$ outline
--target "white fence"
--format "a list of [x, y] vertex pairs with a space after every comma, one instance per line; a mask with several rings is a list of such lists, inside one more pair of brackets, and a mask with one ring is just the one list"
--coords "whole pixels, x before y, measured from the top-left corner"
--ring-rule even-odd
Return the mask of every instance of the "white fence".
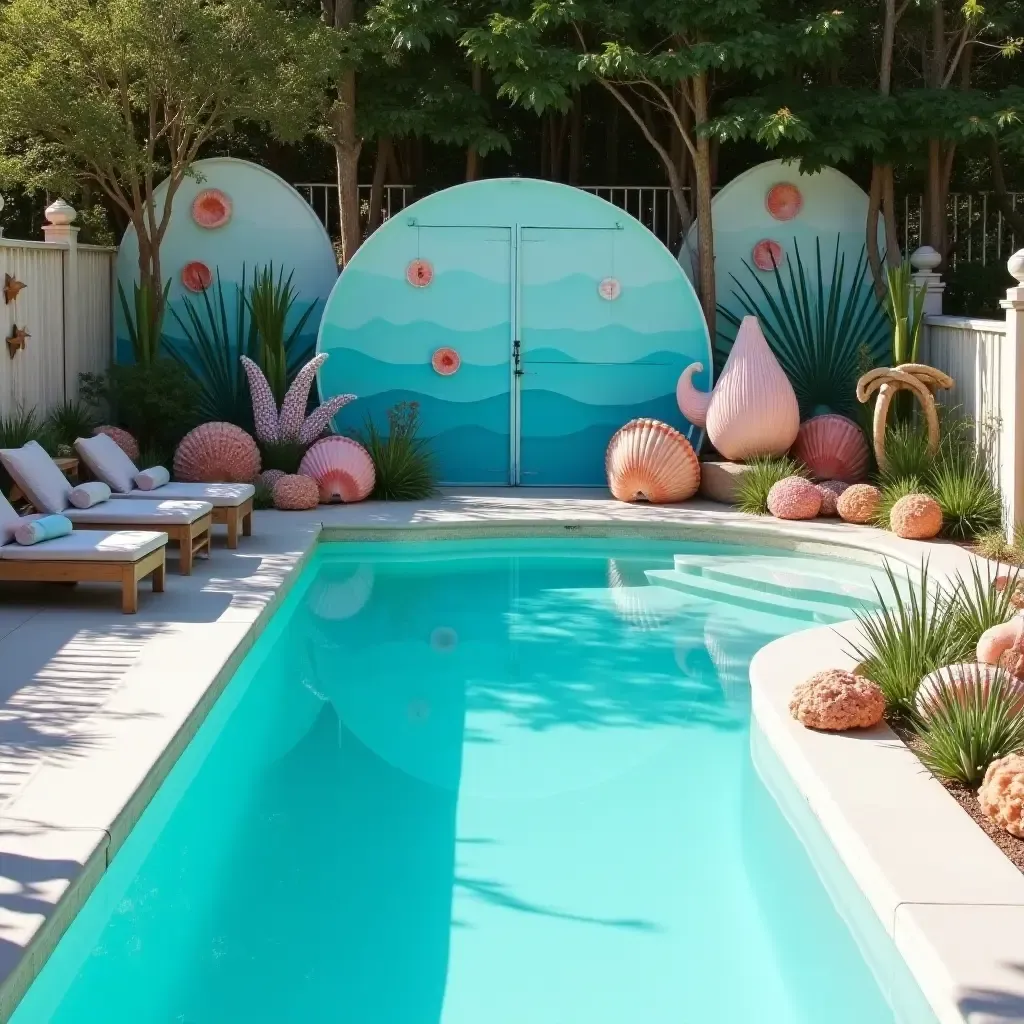
[[[8, 416], [19, 410], [34, 410], [42, 416], [60, 402], [78, 397], [79, 372], [104, 372], [111, 361], [113, 340], [112, 302], [116, 250], [76, 244], [77, 229], [68, 224], [50, 224], [44, 231], [47, 241], [27, 241], [0, 237], [0, 327], [7, 343], [0, 348], [0, 415]], [[16, 347], [22, 329], [27, 333], [22, 347]]]

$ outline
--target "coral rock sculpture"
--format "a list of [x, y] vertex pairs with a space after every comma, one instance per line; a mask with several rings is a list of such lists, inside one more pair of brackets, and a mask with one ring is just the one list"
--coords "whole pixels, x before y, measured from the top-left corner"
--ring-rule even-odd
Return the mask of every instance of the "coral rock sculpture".
[[851, 484], [838, 480], [828, 480], [816, 485], [818, 491], [821, 497], [821, 506], [819, 514], [822, 516], [833, 517], [838, 515], [837, 503], [839, 498]]
[[822, 500], [820, 492], [812, 482], [800, 476], [791, 476], [779, 481], [772, 486], [767, 497], [768, 510], [774, 517], [789, 520], [805, 520], [815, 518], [820, 512]]
[[868, 466], [868, 446], [863, 432], [859, 426], [851, 420], [838, 414], [828, 413], [812, 417], [801, 425], [790, 455], [805, 465], [815, 480], [839, 479], [850, 483], [859, 482], [865, 478]]
[[789, 706], [792, 716], [808, 728], [826, 731], [841, 731], [858, 728], [868, 728], [878, 724], [883, 718], [885, 707], [883, 694], [874, 682], [849, 672], [834, 669], [816, 673], [794, 689]]
[[1011, 835], [1024, 840], [1024, 753], [1011, 753], [989, 764], [978, 792], [979, 806], [983, 814]]
[[794, 390], [781, 366], [769, 347], [755, 316], [748, 316], [743, 319], [722, 373], [711, 393], [701, 393], [692, 384], [692, 375], [703, 370], [702, 363], [693, 363], [684, 369], [677, 386], [677, 402], [684, 416], [697, 427], [705, 427], [710, 441], [724, 458], [731, 461], [740, 461], [759, 455], [783, 455], [792, 446], [799, 430], [799, 408]]
[[926, 675], [919, 684], [915, 699], [917, 709], [922, 716], [928, 716], [944, 703], [954, 700], [964, 705], [972, 691], [980, 690], [986, 694], [997, 678], [1002, 677], [1004, 694], [1015, 696], [1013, 714], [1024, 710], [1024, 680], [1014, 678], [995, 665], [982, 663], [959, 663], [942, 667]]
[[878, 488], [867, 484], [854, 484], [846, 489], [840, 496], [837, 502], [837, 511], [841, 519], [849, 523], [864, 524], [871, 523], [877, 515], [881, 500], [881, 494]]
[[140, 448], [138, 442], [131, 433], [121, 428], [110, 425], [101, 425], [94, 428], [93, 435], [104, 434], [111, 438], [133, 463], [140, 458]]
[[887, 467], [884, 445], [887, 418], [890, 405], [896, 393], [901, 390], [908, 390], [915, 394], [920, 402], [927, 426], [929, 452], [934, 455], [938, 451], [939, 429], [934, 394], [938, 388], [951, 389], [954, 383], [951, 377], [936, 369], [923, 364], [902, 364], [896, 367], [875, 369], [863, 375], [858, 381], [856, 394], [859, 401], [866, 404], [874, 392], [878, 392], [873, 417], [873, 446], [879, 469], [884, 471]]
[[299, 467], [299, 473], [315, 480], [319, 490], [319, 498], [322, 503], [337, 501], [346, 503], [362, 501], [369, 496], [375, 484], [375, 471], [373, 461], [367, 450], [353, 439], [340, 436], [331, 436], [318, 441], [307, 451]]
[[329, 357], [326, 353], [321, 353], [304, 365], [289, 388], [278, 412], [272, 390], [260, 367], [245, 355], [240, 358], [247, 377], [253, 408], [256, 438], [266, 444], [289, 443], [310, 444], [318, 439], [329, 426], [330, 420], [337, 411], [357, 397], [351, 394], [337, 396], [322, 404], [307, 417], [305, 413], [310, 391], [317, 371]]
[[643, 500], [656, 504], [685, 501], [696, 493], [700, 482], [700, 465], [691, 444], [679, 431], [657, 420], [642, 418], [628, 422], [613, 435], [606, 451], [605, 465], [609, 488], [616, 499], [628, 502]]
[[202, 424], [191, 431], [182, 439], [175, 453], [173, 464], [175, 478], [181, 481], [211, 483], [219, 482], [244, 483], [252, 482], [260, 470], [260, 453], [255, 441], [246, 431], [231, 423], [214, 421]]
[[217, 188], [209, 188], [199, 192], [193, 201], [191, 208], [192, 218], [197, 225], [205, 229], [212, 230], [219, 228], [227, 224], [232, 214], [232, 203], [227, 194]]
[[800, 213], [803, 203], [802, 193], [797, 186], [787, 182], [775, 184], [767, 193], [765, 201], [766, 209], [773, 218], [780, 221], [787, 221], [793, 219]]
[[1024, 678], [1024, 613], [1019, 613], [1007, 622], [993, 626], [983, 632], [976, 646], [976, 658], [979, 663], [999, 666], [1006, 670], [1008, 674], [1015, 678]]
[[259, 473], [255, 482], [272, 491], [277, 481], [286, 475], [284, 471], [279, 469], [267, 469]]
[[890, 512], [890, 530], [901, 538], [923, 540], [937, 536], [942, 526], [942, 514], [940, 506], [934, 498], [922, 493], [912, 493], [900, 498], [893, 506]]
[[273, 498], [275, 508], [282, 510], [307, 510], [315, 508], [319, 503], [319, 489], [315, 480], [309, 477], [299, 474], [283, 475], [274, 485]]

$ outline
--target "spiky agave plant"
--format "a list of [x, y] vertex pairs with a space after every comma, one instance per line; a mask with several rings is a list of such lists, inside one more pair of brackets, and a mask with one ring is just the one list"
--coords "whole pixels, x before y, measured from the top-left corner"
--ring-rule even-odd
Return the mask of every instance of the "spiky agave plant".
[[945, 623], [949, 648], [948, 655], [952, 663], [974, 661], [978, 641], [986, 630], [1009, 620], [1016, 611], [1013, 601], [1020, 571], [1014, 569], [1002, 574], [1006, 577], [1001, 588], [997, 588], [996, 580], [1001, 573], [998, 567], [989, 564], [983, 569], [972, 559], [970, 576], [966, 578], [958, 573], [948, 599]]
[[741, 475], [737, 489], [736, 506], [740, 511], [755, 515], [768, 515], [767, 497], [773, 485], [787, 477], [796, 475], [807, 476], [806, 468], [787, 456], [761, 456], [751, 459], [746, 465], [746, 471]]

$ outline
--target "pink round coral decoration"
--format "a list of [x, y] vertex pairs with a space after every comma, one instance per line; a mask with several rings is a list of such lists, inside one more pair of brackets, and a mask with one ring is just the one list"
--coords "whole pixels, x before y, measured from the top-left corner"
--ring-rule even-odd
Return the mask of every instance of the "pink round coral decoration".
[[222, 227], [229, 222], [232, 212], [232, 203], [227, 194], [215, 188], [201, 190], [193, 200], [191, 211], [193, 220], [198, 226], [210, 230]]
[[880, 506], [881, 494], [878, 488], [867, 484], [854, 484], [846, 489], [839, 498], [837, 502], [837, 510], [840, 518], [847, 522], [859, 524], [867, 524], [873, 522]]
[[775, 220], [784, 221], [792, 220], [800, 213], [803, 203], [802, 193], [798, 187], [788, 182], [775, 184], [766, 194], [765, 205], [768, 212]]
[[764, 239], [755, 244], [752, 251], [752, 259], [756, 267], [760, 270], [769, 272], [776, 268], [781, 268], [785, 259], [783, 248], [778, 242], [770, 239]]
[[890, 512], [890, 530], [902, 539], [930, 539], [938, 535], [942, 526], [942, 513], [938, 502], [927, 494], [915, 493], [900, 498], [893, 506]]
[[105, 434], [110, 437], [133, 462], [137, 461], [140, 456], [140, 448], [136, 439], [127, 430], [111, 425], [101, 425], [94, 428], [93, 435]]
[[919, 683], [915, 699], [917, 710], [923, 716], [928, 716], [943, 705], [954, 701], [966, 705], [970, 692], [980, 690], [986, 694], [998, 676], [1002, 675], [1002, 692], [1012, 703], [1012, 713], [1017, 714], [1024, 710], [1024, 681], [1001, 670], [999, 666], [981, 663], [958, 663], [945, 666], [926, 675]]
[[618, 299], [621, 293], [621, 285], [618, 279], [614, 277], [606, 277], [599, 282], [598, 287], [598, 293], [601, 298], [607, 301], [614, 301]]
[[830, 517], [838, 515], [837, 505], [839, 497], [850, 485], [845, 482], [836, 480], [829, 480], [815, 485], [821, 497], [821, 506], [820, 515]]
[[212, 284], [213, 275], [209, 267], [201, 261], [191, 261], [182, 268], [180, 276], [182, 285], [190, 292], [197, 293], [204, 291]]
[[700, 482], [700, 466], [696, 455], [688, 440], [678, 431], [666, 424], [652, 419], [641, 418], [630, 421], [613, 435], [606, 450], [605, 465], [609, 489], [617, 500], [629, 502], [643, 500], [654, 504], [685, 501], [696, 493]]
[[792, 716], [808, 728], [827, 731], [841, 731], [858, 728], [869, 728], [881, 722], [885, 709], [884, 695], [874, 682], [852, 673], [833, 669], [816, 673], [803, 683], [795, 687], [789, 705]]
[[258, 474], [255, 482], [263, 486], [272, 490], [277, 481], [286, 475], [285, 471], [278, 469], [267, 469]]
[[979, 806], [983, 814], [1011, 835], [1024, 840], [1024, 753], [1012, 753], [990, 763], [978, 792]]
[[791, 456], [805, 465], [815, 480], [838, 479], [851, 483], [860, 481], [866, 476], [869, 455], [867, 442], [863, 430], [851, 420], [837, 414], [829, 413], [812, 417], [801, 425], [795, 442], [790, 452]]
[[418, 288], [422, 288], [426, 287], [431, 283], [433, 276], [433, 269], [431, 263], [424, 259], [414, 259], [408, 265], [406, 271], [406, 278], [409, 284]]
[[174, 457], [174, 476], [181, 481], [211, 483], [218, 482], [244, 483], [252, 482], [260, 470], [260, 453], [255, 441], [247, 432], [231, 423], [214, 421], [202, 424], [191, 431], [180, 442]]
[[769, 491], [767, 502], [769, 512], [777, 518], [789, 520], [806, 520], [815, 518], [821, 510], [821, 495], [814, 484], [800, 476], [790, 476], [774, 484]]
[[339, 501], [346, 503], [362, 501], [369, 496], [375, 484], [375, 469], [372, 459], [366, 449], [353, 439], [334, 435], [320, 440], [307, 451], [299, 467], [299, 472], [315, 480], [319, 490], [319, 499], [324, 503]]
[[434, 351], [431, 360], [432, 367], [439, 375], [448, 376], [455, 374], [461, 366], [461, 359], [457, 351], [450, 347], [441, 347]]
[[319, 491], [316, 481], [306, 476], [299, 474], [282, 476], [274, 485], [273, 498], [275, 508], [282, 510], [309, 510], [317, 507], [319, 503]]

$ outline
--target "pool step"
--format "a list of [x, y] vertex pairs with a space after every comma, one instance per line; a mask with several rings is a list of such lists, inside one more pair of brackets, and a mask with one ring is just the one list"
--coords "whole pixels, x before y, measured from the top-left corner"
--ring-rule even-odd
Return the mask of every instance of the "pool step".
[[647, 570], [646, 575], [651, 584], [678, 590], [693, 596], [744, 607], [760, 612], [800, 619], [812, 623], [828, 624], [854, 617], [848, 609], [835, 607], [823, 607], [821, 601], [814, 595], [804, 598], [767, 592], [746, 586], [740, 581], [735, 584], [693, 573], [674, 570]]

